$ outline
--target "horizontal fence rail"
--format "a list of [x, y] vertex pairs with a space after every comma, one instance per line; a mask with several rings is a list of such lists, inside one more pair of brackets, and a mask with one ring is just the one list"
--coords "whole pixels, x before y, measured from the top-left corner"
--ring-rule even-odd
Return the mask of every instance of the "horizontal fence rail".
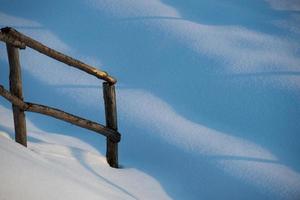
[[0, 86], [0, 95], [2, 96], [16, 106], [24, 111], [28, 111], [43, 114], [71, 123], [80, 127], [88, 129], [94, 131], [103, 135], [107, 137], [114, 142], [119, 142], [120, 140], [120, 134], [112, 129], [107, 128], [104, 126], [100, 124], [82, 118], [68, 113], [55, 108], [53, 108], [46, 106], [23, 101], [17, 97], [13, 95], [8, 91], [1, 85]]
[[[17, 142], [27, 147], [27, 140], [25, 112], [26, 111], [38, 113], [56, 118], [63, 121], [70, 123], [106, 136], [107, 140], [107, 148], [106, 155], [107, 161], [111, 167], [118, 168], [118, 143], [121, 139], [121, 135], [118, 131], [117, 124], [117, 115], [115, 91], [115, 87], [116, 79], [110, 76], [105, 72], [98, 69], [48, 47], [37, 41], [9, 27], [1, 28], [0, 37], [0, 41], [6, 42], [10, 70], [9, 79], [10, 91], [7, 90], [0, 84], [0, 95], [12, 103], [15, 131], [15, 137]], [[106, 126], [100, 124], [74, 115], [55, 108], [52, 108], [47, 106], [23, 101], [21, 69], [19, 59], [19, 54], [18, 49], [25, 49], [27, 46], [45, 55], [71, 66], [81, 70], [98, 78], [104, 80], [103, 85], [103, 95], [105, 108]]]
[[108, 75], [106, 71], [102, 71], [94, 67], [88, 65], [78, 60], [64, 54], [46, 46], [39, 42], [19, 32], [14, 29], [9, 27], [1, 28], [0, 39], [3, 41], [21, 49], [25, 49], [27, 47], [26, 46], [31, 48], [41, 53], [66, 64], [86, 72], [100, 79], [102, 79], [110, 83], [110, 84], [114, 84], [116, 83], [116, 79]]

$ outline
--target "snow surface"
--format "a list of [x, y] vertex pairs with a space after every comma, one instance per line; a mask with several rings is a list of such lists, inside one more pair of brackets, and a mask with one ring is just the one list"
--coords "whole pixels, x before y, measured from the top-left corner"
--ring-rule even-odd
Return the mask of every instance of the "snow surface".
[[[27, 113], [27, 121], [29, 140], [28, 150], [8, 139], [14, 137], [12, 117], [10, 106], [4, 99], [0, 99], [0, 147], [1, 170], [0, 199], [169, 199], [300, 199], [300, 161], [299, 157], [300, 109], [300, 59], [299, 2], [292, 0], [217, 1], [141, 0], [87, 0], [42, 2], [36, 1], [20, 2], [1, 0], [0, 25], [13, 27], [54, 48], [107, 71], [118, 78], [117, 91], [119, 126], [122, 137], [120, 145], [120, 162], [123, 169], [110, 169], [105, 162], [105, 139], [96, 134], [44, 116]], [[103, 102], [100, 81], [39, 54], [27, 48], [21, 55], [25, 100], [50, 105], [96, 121], [104, 122]], [[8, 89], [8, 71], [5, 45], [0, 45], [0, 81]]]
[[[58, 134], [44, 132], [36, 127], [29, 121], [26, 122], [30, 131], [29, 137], [30, 141], [28, 145], [29, 150], [11, 140], [11, 136], [6, 132], [0, 132], [0, 152], [1, 166], [0, 177], [2, 181], [1, 188], [0, 199], [93, 199], [149, 199], [156, 198], [169, 199], [158, 182], [147, 174], [133, 168], [119, 169], [114, 169], [107, 166], [105, 157], [98, 152], [91, 146], [75, 138]], [[12, 115], [8, 109], [1, 107], [1, 121], [10, 122], [4, 129], [11, 130], [12, 124]]]

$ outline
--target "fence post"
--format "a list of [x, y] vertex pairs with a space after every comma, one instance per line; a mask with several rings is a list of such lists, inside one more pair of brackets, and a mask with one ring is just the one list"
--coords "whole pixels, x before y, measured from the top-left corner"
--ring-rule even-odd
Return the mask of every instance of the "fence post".
[[[117, 131], [118, 127], [117, 126], [117, 116], [116, 103], [115, 86], [111, 85], [107, 82], [103, 82], [103, 93], [105, 108], [106, 126], [116, 131]], [[118, 143], [111, 141], [107, 136], [107, 146], [106, 157], [107, 161], [111, 167], [118, 168]]]
[[[6, 45], [7, 49], [9, 64], [10, 72], [9, 76], [10, 92], [14, 95], [23, 100], [22, 85], [22, 81], [20, 64], [19, 59], [19, 49], [7, 43]], [[24, 111], [19, 108], [13, 104], [12, 104], [15, 132], [15, 140], [26, 147], [27, 145], [27, 139], [25, 115]]]

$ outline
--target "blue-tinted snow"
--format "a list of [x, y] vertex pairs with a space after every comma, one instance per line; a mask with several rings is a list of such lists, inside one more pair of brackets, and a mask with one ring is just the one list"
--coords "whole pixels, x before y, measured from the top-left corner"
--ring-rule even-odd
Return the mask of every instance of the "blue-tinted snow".
[[[226, 1], [132, 0], [119, 0], [51, 1], [47, 2], [37, 1], [18, 2], [2, 0], [0, 12], [0, 26], [9, 25], [61, 51], [76, 57], [107, 71], [118, 79], [118, 102], [120, 130], [123, 136], [120, 149], [120, 162], [126, 168], [138, 168], [158, 180], [171, 198], [176, 199], [298, 199], [300, 194], [300, 161], [299, 157], [300, 109], [299, 97], [300, 83], [300, 31], [299, 27], [300, 17], [298, 1], [268, 0], [241, 1], [233, 0]], [[25, 99], [55, 106], [85, 117], [104, 122], [101, 90], [101, 83], [93, 78], [29, 50], [21, 53], [22, 61]], [[39, 115], [27, 114], [31, 121], [42, 130], [75, 136], [104, 152], [104, 139], [94, 134]], [[1, 84], [8, 85], [8, 72], [4, 45], [1, 45]], [[1, 99], [1, 105], [9, 106]]]

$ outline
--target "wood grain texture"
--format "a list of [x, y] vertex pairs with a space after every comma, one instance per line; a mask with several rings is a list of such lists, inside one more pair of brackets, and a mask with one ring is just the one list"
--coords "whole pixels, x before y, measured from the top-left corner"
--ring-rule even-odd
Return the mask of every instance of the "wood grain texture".
[[[103, 94], [105, 106], [105, 110], [106, 124], [107, 127], [112, 129], [116, 131], [118, 130], [117, 120], [116, 99], [115, 90], [115, 86], [110, 84], [104, 81], [103, 86]], [[111, 167], [118, 168], [118, 143], [107, 138], [107, 150], [106, 155], [107, 161]]]
[[9, 44], [13, 46], [21, 49], [25, 49], [26, 47], [27, 46], [23, 43], [17, 40], [14, 40], [16, 39], [8, 34], [2, 33], [2, 31], [0, 31], [0, 41], [2, 41]]
[[[106, 136], [107, 140], [107, 150], [106, 155], [107, 161], [111, 167], [118, 168], [118, 143], [121, 139], [121, 135], [118, 131], [116, 101], [115, 87], [116, 79], [108, 75], [107, 73], [64, 54], [46, 46], [43, 44], [9, 27], [1, 28], [0, 35], [0, 41], [6, 42], [10, 68], [10, 92], [4, 89], [4, 87], [0, 85], [0, 95], [2, 96], [12, 103], [16, 136], [16, 141], [27, 147], [25, 111], [35, 112], [53, 117], [61, 120], [96, 132]], [[106, 81], [103, 84], [103, 92], [105, 107], [106, 126], [97, 123], [71, 114], [58, 109], [38, 104], [26, 102], [23, 101], [21, 71], [19, 59], [19, 49], [25, 49], [27, 46], [45, 55], [90, 74]]]
[[116, 131], [112, 129], [106, 127], [102, 125], [92, 121], [76, 116], [58, 109], [38, 104], [31, 103], [27, 102], [23, 102], [22, 100], [17, 97], [13, 95], [8, 91], [4, 89], [4, 87], [0, 85], [0, 95], [2, 96], [19, 108], [25, 111], [28, 111], [42, 114], [50, 116], [78, 126], [84, 128], [94, 131], [103, 135], [110, 139], [111, 141], [118, 142], [120, 141], [120, 134]]
[[[15, 96], [20, 99], [23, 100], [22, 86], [22, 81], [20, 64], [19, 59], [19, 49], [9, 44], [7, 44], [7, 49], [9, 65], [10, 70], [9, 77], [10, 92]], [[27, 146], [27, 140], [26, 123], [25, 114], [23, 110], [13, 103], [12, 102], [13, 115], [14, 119], [15, 135], [15, 141], [25, 146]]]
[[43, 44], [19, 32], [14, 29], [9, 27], [6, 27], [1, 29], [2, 34], [7, 35], [7, 37], [9, 37], [13, 38], [15, 43], [25, 44], [27, 46], [41, 53], [68, 65], [76, 68], [86, 72], [87, 73], [97, 77], [97, 78], [102, 79], [106, 81], [110, 84], [114, 84], [117, 82], [116, 79], [108, 75], [106, 71], [102, 71], [96, 68], [86, 64], [78, 60], [64, 54], [46, 46]]

